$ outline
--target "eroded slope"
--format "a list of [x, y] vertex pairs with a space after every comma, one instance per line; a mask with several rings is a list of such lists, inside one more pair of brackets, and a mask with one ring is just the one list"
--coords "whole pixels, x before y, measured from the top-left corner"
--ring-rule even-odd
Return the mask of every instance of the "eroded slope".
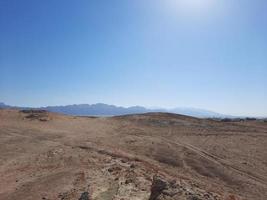
[[266, 180], [267, 175], [266, 150], [267, 125], [263, 122], [240, 122], [230, 123], [199, 119], [177, 115], [159, 113], [108, 118], [73, 117], [44, 112], [20, 112], [16, 110], [0, 110], [0, 199], [6, 200], [19, 198], [26, 199], [83, 199], [105, 199], [196, 199], [266, 199]]

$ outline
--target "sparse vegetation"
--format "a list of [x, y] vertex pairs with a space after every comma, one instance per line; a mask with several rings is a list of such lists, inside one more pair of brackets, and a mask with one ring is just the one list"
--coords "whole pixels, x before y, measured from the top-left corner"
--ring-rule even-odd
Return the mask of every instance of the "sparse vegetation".
[[209, 200], [241, 199], [245, 197], [251, 199], [264, 200], [267, 194], [265, 189], [267, 166], [265, 160], [267, 127], [263, 120], [253, 119], [226, 119], [222, 120], [212, 119], [200, 119], [179, 115], [164, 113], [154, 113], [103, 118], [79, 117], [66, 116], [39, 110], [20, 110], [0, 110], [0, 162], [1, 166], [0, 199], [9, 200], [22, 196], [26, 199], [68, 200], [73, 199], [85, 200], [132, 199], [174, 200], [178, 199], [187, 200], [192, 199]]

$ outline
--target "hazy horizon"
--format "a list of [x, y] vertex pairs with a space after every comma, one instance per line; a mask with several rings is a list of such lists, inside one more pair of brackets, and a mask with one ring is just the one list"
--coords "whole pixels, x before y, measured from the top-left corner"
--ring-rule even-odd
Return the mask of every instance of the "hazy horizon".
[[[122, 107], [128, 109], [128, 108], [137, 107], [141, 107], [152, 111], [153, 112], [156, 110], [163, 110], [159, 112], [169, 112], [174, 113], [172, 112], [176, 109], [180, 109], [183, 110], [187, 112], [190, 111], [195, 112], [193, 111], [204, 112], [210, 112], [215, 114], [216, 113], [220, 115], [222, 116], [220, 117], [232, 117], [236, 118], [243, 117], [250, 117], [263, 118], [267, 118], [267, 115], [234, 115], [227, 113], [219, 112], [215, 110], [205, 109], [207, 108], [191, 107], [184, 106], [184, 107], [179, 106], [173, 107], [150, 106], [138, 105], [125, 105], [111, 104], [103, 102], [87, 103], [78, 103], [66, 104], [46, 105], [33, 106], [29, 105], [11, 105], [0, 101], [0, 105], [2, 103], [7, 106], [27, 108], [36, 108], [55, 107], [73, 106], [76, 105], [78, 106], [83, 105], [87, 105], [91, 106], [93, 105], [102, 104], [111, 106]], [[179, 114], [179, 112], [175, 112], [178, 114]]]
[[193, 0], [176, 0], [120, 1], [116, 0], [108, 1], [65, 1], [5, 0], [0, 2], [0, 101], [9, 105], [38, 107], [43, 106], [78, 104], [82, 103], [91, 104], [101, 102], [125, 107], [134, 106], [173, 108], [178, 107], [187, 107], [205, 109], [224, 114], [242, 116], [267, 116], [267, 12], [267, 2], [263, 0], [254, 1], [244, 0], [231, 1]]

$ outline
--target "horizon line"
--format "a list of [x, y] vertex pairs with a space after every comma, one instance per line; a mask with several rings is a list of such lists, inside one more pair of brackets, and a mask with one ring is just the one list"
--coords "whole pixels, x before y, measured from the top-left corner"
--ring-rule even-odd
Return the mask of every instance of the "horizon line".
[[64, 107], [68, 106], [85, 105], [91, 106], [93, 105], [102, 104], [110, 106], [114, 106], [119, 108], [126, 108], [126, 109], [134, 107], [140, 107], [144, 108], [153, 112], [153, 110], [159, 110], [161, 109], [166, 111], [167, 112], [173, 112], [170, 110], [179, 109], [193, 109], [211, 112], [215, 113], [213, 114], [224, 115], [225, 117], [236, 118], [244, 118], [248, 117], [261, 118], [267, 118], [267, 115], [263, 116], [253, 115], [239, 115], [227, 114], [204, 108], [192, 107], [188, 106], [180, 107], [172, 107], [166, 108], [158, 106], [152, 106], [148, 107], [139, 105], [128, 106], [124, 106], [113, 104], [100, 102], [98, 103], [78, 103], [59, 105], [60, 104], [54, 105], [36, 106], [17, 105], [13, 105], [7, 104], [4, 102], [0, 101], [0, 105], [1, 103], [7, 106], [21, 108], [30, 108], [34, 109], [52, 107]]

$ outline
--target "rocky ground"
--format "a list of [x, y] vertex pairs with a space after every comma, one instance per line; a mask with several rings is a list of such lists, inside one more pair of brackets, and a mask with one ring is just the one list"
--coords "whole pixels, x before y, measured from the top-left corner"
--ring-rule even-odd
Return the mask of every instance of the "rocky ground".
[[178, 115], [163, 113], [144, 114], [105, 118], [65, 116], [41, 111], [0, 110], [0, 200], [22, 199], [27, 200], [123, 200], [237, 200], [242, 199], [265, 200], [267, 196], [267, 123], [259, 120], [225, 121], [206, 119], [200, 119]]

